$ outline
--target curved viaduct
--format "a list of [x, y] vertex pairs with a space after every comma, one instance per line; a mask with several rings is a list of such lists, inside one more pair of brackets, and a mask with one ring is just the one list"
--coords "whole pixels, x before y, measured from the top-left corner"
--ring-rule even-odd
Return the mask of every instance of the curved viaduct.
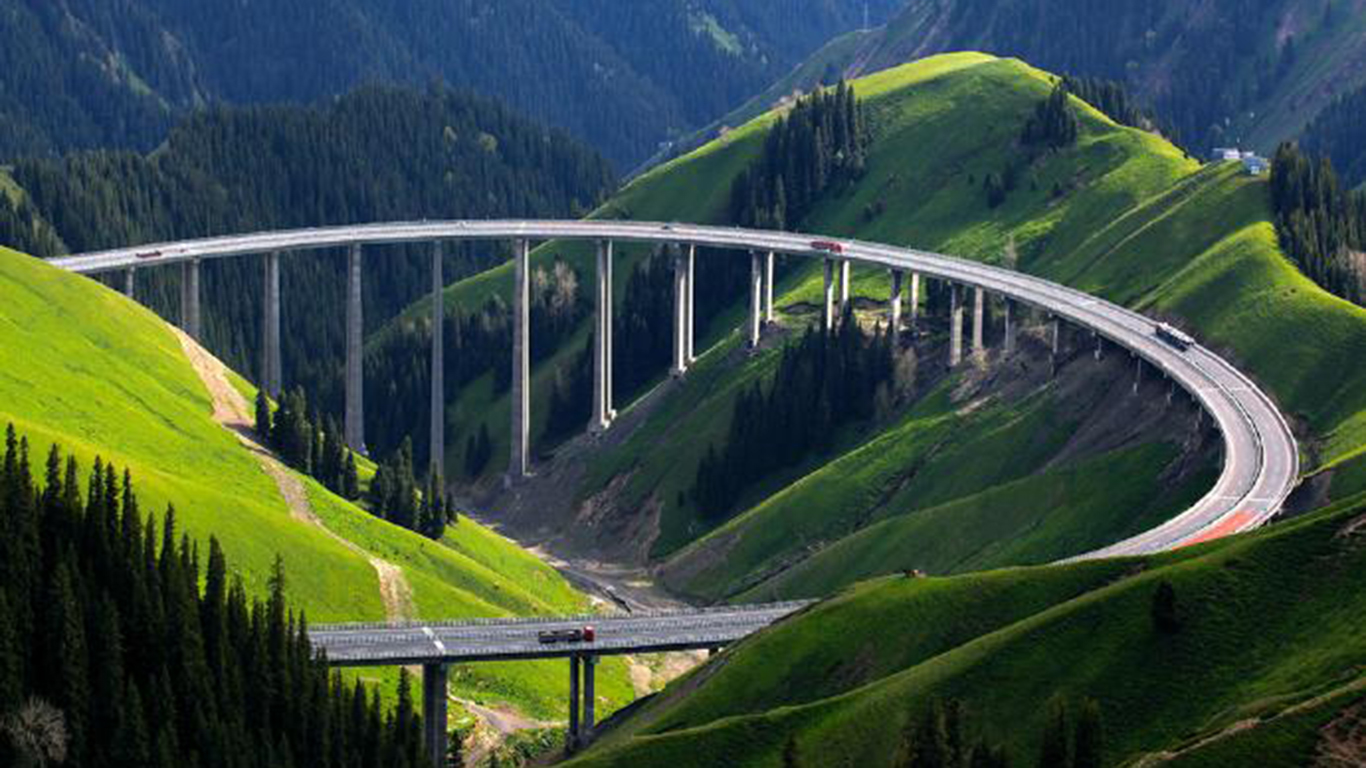
[[[971, 350], [983, 351], [984, 303], [989, 292], [1005, 299], [1005, 350], [1013, 349], [1017, 323], [1015, 305], [1029, 305], [1051, 316], [1053, 352], [1058, 352], [1059, 322], [1072, 324], [1129, 351], [1137, 359], [1138, 375], [1149, 365], [1191, 395], [1212, 419], [1222, 435], [1224, 466], [1213, 488], [1194, 505], [1158, 527], [1074, 559], [1155, 553], [1254, 528], [1274, 517], [1295, 485], [1299, 471], [1298, 448], [1289, 426], [1269, 397], [1232, 365], [1199, 344], [1183, 351], [1157, 338], [1155, 320], [1101, 299], [1033, 276], [957, 258], [887, 245], [790, 233], [663, 223], [549, 220], [410, 222], [257, 233], [119, 249], [52, 260], [56, 266], [83, 275], [125, 272], [124, 292], [132, 296], [137, 269], [182, 265], [181, 322], [188, 334], [200, 336], [199, 266], [204, 260], [262, 255], [265, 281], [262, 349], [263, 388], [274, 395], [280, 392], [280, 313], [279, 266], [281, 254], [323, 249], [348, 248], [346, 403], [346, 439], [355, 450], [364, 451], [362, 375], [362, 260], [364, 247], [432, 242], [434, 319], [442, 314], [441, 244], [459, 240], [513, 241], [515, 263], [512, 440], [509, 482], [527, 475], [530, 414], [529, 307], [530, 250], [532, 241], [585, 240], [597, 243], [595, 386], [591, 431], [609, 430], [612, 420], [612, 243], [627, 242], [674, 246], [673, 375], [684, 376], [693, 360], [694, 253], [697, 246], [750, 252], [750, 306], [745, 329], [750, 345], [758, 345], [765, 325], [773, 320], [774, 254], [819, 258], [825, 262], [824, 322], [829, 326], [837, 315], [836, 302], [848, 302], [850, 262], [887, 268], [891, 279], [890, 321], [894, 331], [902, 327], [902, 301], [909, 285], [911, 323], [915, 321], [922, 276], [950, 284], [950, 365], [963, 361], [966, 288], [972, 289]], [[534, 636], [538, 629], [573, 625], [575, 620], [516, 620], [440, 625], [314, 627], [312, 640], [338, 663], [352, 665], [423, 664], [426, 705], [444, 712], [446, 666], [452, 662], [525, 657], [567, 657], [571, 662], [570, 747], [575, 747], [584, 731], [579, 722], [580, 660], [587, 697], [583, 704], [587, 731], [592, 728], [592, 661], [599, 655], [685, 648], [714, 648], [735, 641], [802, 606], [745, 606], [623, 622], [597, 617], [606, 638], [623, 637], [600, 647], [540, 647]], [[432, 456], [444, 456], [443, 342], [439, 320], [433, 333]], [[444, 754], [445, 733], [434, 716], [426, 737], [432, 754]], [[838, 242], [839, 252], [820, 246]]]

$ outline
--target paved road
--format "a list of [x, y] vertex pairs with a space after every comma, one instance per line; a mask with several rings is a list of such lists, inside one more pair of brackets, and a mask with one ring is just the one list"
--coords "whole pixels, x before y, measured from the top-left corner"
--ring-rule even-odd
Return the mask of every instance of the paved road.
[[[1156, 339], [1154, 321], [1112, 303], [1036, 277], [939, 254], [841, 239], [846, 257], [855, 262], [885, 266], [988, 289], [1092, 331], [1144, 359], [1197, 398], [1219, 427], [1224, 441], [1224, 468], [1213, 489], [1193, 506], [1158, 527], [1075, 559], [1159, 552], [1254, 528], [1275, 516], [1296, 483], [1299, 470], [1297, 445], [1287, 424], [1271, 400], [1235, 367], [1201, 346], [1183, 352]], [[315, 627], [310, 635], [337, 665], [412, 664], [439, 660], [458, 661], [546, 658], [584, 653], [585, 646], [541, 645], [536, 636], [541, 630], [594, 625], [598, 634], [591, 651], [597, 655], [714, 647], [736, 641], [805, 605], [790, 603], [621, 617], [587, 617], [559, 620], [506, 620], [468, 623]], [[833, 239], [808, 235], [677, 224], [603, 221], [473, 221], [399, 223], [262, 233], [129, 248], [53, 260], [55, 265], [83, 275], [207, 259], [341, 247], [453, 240], [607, 240], [765, 251], [823, 258], [827, 254], [812, 248], [812, 241]]]
[[[789, 602], [764, 605], [666, 611], [642, 615], [587, 616], [549, 619], [508, 619], [466, 622], [312, 626], [309, 635], [315, 646], [326, 650], [332, 666], [408, 665], [437, 661], [456, 662], [495, 661], [559, 658], [589, 653], [596, 656], [720, 647], [737, 641], [805, 607], [810, 602]], [[594, 642], [544, 644], [539, 641], [539, 632], [560, 629], [580, 629], [592, 625], [596, 636]]]
[[[1082, 557], [1148, 553], [1178, 547], [1210, 536], [1252, 529], [1272, 518], [1294, 487], [1299, 470], [1297, 446], [1289, 427], [1270, 399], [1236, 368], [1201, 346], [1183, 353], [1156, 339], [1154, 321], [1117, 305], [1032, 276], [951, 257], [872, 243], [841, 240], [851, 261], [915, 270], [929, 276], [982, 287], [1044, 310], [1093, 331], [1150, 362], [1199, 400], [1223, 433], [1225, 464], [1215, 487], [1194, 506], [1159, 527]], [[606, 221], [511, 221], [410, 222], [270, 232], [128, 248], [53, 260], [57, 266], [88, 275], [142, 266], [157, 266], [190, 260], [341, 247], [354, 244], [377, 245], [449, 240], [566, 239], [681, 244], [825, 257], [811, 247], [812, 235], [678, 224]]]

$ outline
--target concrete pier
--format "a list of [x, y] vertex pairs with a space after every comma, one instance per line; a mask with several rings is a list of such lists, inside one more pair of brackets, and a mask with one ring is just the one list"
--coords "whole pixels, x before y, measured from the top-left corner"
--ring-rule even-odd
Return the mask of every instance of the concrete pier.
[[434, 768], [441, 768], [446, 764], [448, 716], [447, 711], [448, 700], [447, 695], [448, 672], [446, 664], [425, 664], [423, 668], [423, 719], [424, 741]]
[[910, 276], [910, 323], [912, 328], [916, 327], [920, 315], [921, 293], [921, 274], [912, 272]]
[[851, 283], [850, 279], [851, 271], [851, 264], [849, 260], [845, 259], [841, 259], [839, 263], [840, 278], [839, 276], [840, 290], [839, 310], [841, 317], [850, 307], [850, 297]]
[[827, 332], [833, 329], [835, 321], [835, 311], [834, 307], [835, 287], [834, 283], [835, 267], [832, 259], [826, 258], [824, 262], [824, 286], [823, 309], [823, 321], [824, 327]]
[[181, 327], [184, 332], [197, 341], [203, 341], [202, 336], [200, 293], [200, 263], [198, 259], [193, 259], [182, 263], [181, 304]]
[[566, 751], [570, 753], [576, 752], [579, 748], [580, 726], [579, 716], [580, 712], [580, 671], [581, 661], [579, 655], [569, 657], [570, 676], [568, 726], [566, 733]]
[[136, 268], [130, 268], [124, 271], [124, 279], [123, 294], [127, 297], [136, 301], [135, 291], [136, 285]]
[[519, 239], [514, 242], [515, 269], [512, 306], [513, 316], [513, 336], [511, 394], [511, 425], [510, 456], [507, 479], [510, 483], [526, 477], [529, 472], [530, 386], [530, 351], [529, 328], [530, 286], [529, 241]]
[[1014, 301], [1006, 297], [1003, 302], [1004, 336], [1003, 342], [1004, 354], [1008, 356], [1014, 354], [1017, 345], [1016, 334], [1016, 327], [1015, 308]]
[[962, 362], [963, 352], [963, 319], [964, 310], [960, 286], [951, 283], [949, 287], [950, 297], [950, 356], [949, 363], [950, 367], [956, 367]]
[[763, 260], [759, 253], [751, 252], [751, 267], [750, 316], [748, 346], [752, 349], [757, 348], [760, 342], [762, 326], [763, 274]]
[[1092, 334], [1095, 344], [1094, 357], [1097, 362], [1103, 359], [1103, 348], [1104, 340], [1099, 334], [1093, 331]]
[[438, 241], [433, 243], [431, 258], [432, 280], [432, 339], [431, 360], [430, 449], [431, 463], [438, 479], [444, 475], [445, 443], [444, 326], [444, 284], [442, 243]]
[[264, 285], [263, 296], [261, 384], [269, 396], [278, 400], [282, 393], [282, 364], [280, 326], [281, 311], [280, 288], [280, 253], [272, 252], [264, 255]]
[[1060, 352], [1061, 338], [1061, 321], [1054, 316], [1051, 320], [1051, 354], [1055, 360]]
[[774, 296], [775, 253], [770, 251], [766, 254], [764, 268], [764, 324], [769, 325], [775, 322]]
[[1144, 368], [1144, 360], [1140, 357], [1134, 354], [1135, 366], [1135, 376], [1132, 389], [1134, 395], [1138, 393], [1142, 383]]
[[676, 378], [684, 377], [688, 368], [688, 334], [687, 323], [689, 315], [687, 305], [688, 295], [687, 258], [679, 249], [674, 255], [673, 356], [671, 375]]
[[904, 273], [897, 269], [890, 270], [892, 283], [889, 304], [889, 318], [890, 330], [894, 339], [900, 336], [903, 296], [903, 283]]
[[360, 245], [354, 245], [349, 249], [346, 326], [345, 416], [345, 436], [347, 444], [357, 453], [366, 454], [364, 435], [363, 378], [363, 298], [362, 275], [363, 253]]
[[686, 313], [686, 331], [687, 361], [690, 365], [696, 361], [695, 338], [696, 325], [695, 308], [696, 278], [696, 245], [688, 245], [686, 254], [687, 290]]
[[597, 243], [596, 274], [596, 304], [594, 342], [594, 400], [590, 425], [590, 432], [601, 433], [610, 427], [611, 419], [610, 373], [612, 305], [612, 290], [610, 269], [612, 244], [605, 240]]
[[599, 659], [595, 656], [586, 656], [583, 660], [583, 713], [581, 727], [580, 745], [586, 745], [591, 738], [595, 723], [595, 670]]
[[974, 294], [972, 350], [975, 357], [982, 357], [985, 353], [985, 310], [986, 296], [985, 289], [976, 286]]

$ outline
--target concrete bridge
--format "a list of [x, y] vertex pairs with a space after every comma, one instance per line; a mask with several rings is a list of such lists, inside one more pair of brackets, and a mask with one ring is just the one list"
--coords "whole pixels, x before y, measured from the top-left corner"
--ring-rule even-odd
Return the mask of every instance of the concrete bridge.
[[[569, 659], [570, 686], [567, 748], [572, 751], [585, 741], [594, 728], [595, 671], [598, 660], [604, 656], [690, 650], [719, 650], [805, 607], [809, 602], [796, 602], [655, 612], [624, 615], [587, 615], [575, 617], [472, 620], [454, 622], [313, 626], [309, 635], [315, 647], [326, 652], [329, 664], [340, 667], [387, 666], [422, 666], [425, 741], [432, 756], [446, 754], [447, 671], [449, 664], [563, 658]], [[591, 625], [596, 637], [590, 642], [542, 642], [540, 633], [561, 630], [581, 630]]]
[[[596, 243], [596, 337], [592, 432], [609, 430], [615, 417], [611, 357], [613, 243], [649, 243], [671, 249], [674, 255], [672, 374], [682, 378], [695, 360], [694, 334], [695, 254], [698, 247], [747, 252], [751, 267], [745, 337], [755, 347], [774, 318], [774, 261], [778, 253], [824, 261], [823, 321], [828, 328], [848, 301], [851, 262], [888, 269], [891, 291], [888, 318], [894, 333], [915, 322], [923, 279], [941, 280], [950, 287], [950, 366], [965, 361], [965, 315], [970, 304], [973, 318], [968, 352], [985, 352], [985, 304], [990, 294], [1004, 301], [1004, 348], [1013, 351], [1023, 305], [1046, 312], [1055, 356], [1063, 321], [1088, 331], [1096, 338], [1098, 356], [1105, 340], [1127, 351], [1135, 361], [1135, 383], [1147, 366], [1191, 395], [1222, 435], [1224, 465], [1215, 486], [1193, 506], [1155, 528], [1078, 558], [1154, 553], [1254, 528], [1273, 518], [1295, 486], [1299, 470], [1298, 448], [1290, 428], [1270, 398], [1234, 366], [1199, 344], [1182, 349], [1157, 336], [1158, 322], [1110, 302], [1036, 277], [949, 256], [886, 245], [792, 233], [677, 224], [611, 221], [455, 221], [378, 224], [250, 234], [127, 248], [52, 260], [60, 268], [87, 275], [123, 272], [125, 293], [133, 295], [137, 270], [178, 265], [182, 270], [181, 323], [190, 335], [200, 335], [199, 269], [204, 260], [261, 256], [265, 278], [262, 350], [263, 387], [274, 396], [281, 390], [279, 262], [283, 254], [323, 249], [348, 248], [347, 331], [345, 435], [349, 445], [363, 453], [362, 261], [365, 247], [406, 243], [432, 243], [434, 333], [432, 350], [431, 455], [444, 456], [444, 430], [441, 247], [450, 240], [512, 241], [514, 257], [511, 453], [507, 481], [514, 484], [529, 474], [530, 376], [530, 249], [533, 241], [584, 240]], [[429, 697], [444, 689], [444, 665], [453, 661], [568, 656], [575, 684], [570, 739], [578, 739], [578, 665], [585, 663], [591, 688], [592, 659], [602, 653], [721, 647], [796, 609], [790, 605], [628, 620], [593, 618], [596, 627], [608, 627], [590, 654], [579, 648], [532, 647], [528, 628], [564, 625], [563, 621], [317, 628], [313, 638], [335, 664], [423, 664]], [[723, 623], [713, 634], [658, 629], [651, 621], [686, 625], [703, 614]]]

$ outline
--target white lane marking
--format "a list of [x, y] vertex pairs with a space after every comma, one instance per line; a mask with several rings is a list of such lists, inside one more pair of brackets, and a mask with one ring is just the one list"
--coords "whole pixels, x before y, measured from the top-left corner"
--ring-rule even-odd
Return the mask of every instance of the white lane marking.
[[446, 648], [430, 627], [423, 627], [423, 631], [433, 644], [439, 653], [444, 655], [446, 652]]

